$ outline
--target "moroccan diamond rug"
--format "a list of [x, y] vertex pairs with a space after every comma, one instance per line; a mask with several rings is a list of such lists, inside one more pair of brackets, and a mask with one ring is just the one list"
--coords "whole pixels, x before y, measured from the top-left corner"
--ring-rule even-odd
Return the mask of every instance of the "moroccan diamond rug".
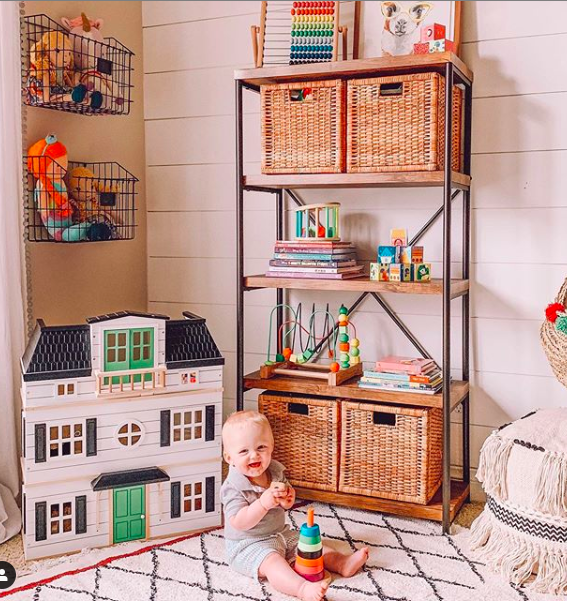
[[[316, 516], [324, 538], [329, 545], [344, 552], [365, 545], [370, 549], [369, 561], [365, 569], [350, 579], [335, 577], [327, 595], [328, 601], [375, 600], [386, 601], [555, 601], [560, 598], [535, 594], [526, 589], [511, 585], [473, 559], [468, 549], [468, 530], [461, 529], [453, 536], [442, 535], [439, 523], [406, 519], [330, 505], [315, 504]], [[225, 564], [223, 533], [221, 529], [190, 537], [184, 537], [148, 546], [121, 545], [110, 549], [90, 551], [53, 562], [42, 563], [40, 572], [16, 581], [15, 588], [0, 595], [14, 601], [229, 601], [233, 599], [248, 601], [282, 601], [291, 599], [276, 592], [266, 583], [258, 583], [234, 572]], [[297, 528], [306, 520], [306, 505], [288, 512], [290, 523]]]

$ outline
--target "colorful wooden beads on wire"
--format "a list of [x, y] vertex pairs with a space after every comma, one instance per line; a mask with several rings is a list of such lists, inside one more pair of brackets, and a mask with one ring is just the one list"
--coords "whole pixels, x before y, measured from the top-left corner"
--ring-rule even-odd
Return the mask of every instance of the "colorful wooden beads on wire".
[[339, 355], [340, 367], [344, 369], [348, 368], [361, 362], [360, 356], [359, 341], [356, 337], [351, 340], [349, 336], [349, 329], [348, 331], [349, 321], [348, 310], [343, 304], [339, 310], [338, 322], [339, 328]]
[[295, 565], [294, 568], [297, 573], [307, 580], [314, 582], [322, 581], [325, 577], [325, 572], [321, 536], [319, 527], [314, 521], [314, 508], [309, 508], [307, 512], [307, 522], [302, 525], [300, 529]]
[[335, 25], [335, 17], [334, 2], [294, 2], [291, 11], [292, 23], [290, 53], [290, 65], [318, 62], [324, 62], [332, 60], [333, 54], [333, 41]]

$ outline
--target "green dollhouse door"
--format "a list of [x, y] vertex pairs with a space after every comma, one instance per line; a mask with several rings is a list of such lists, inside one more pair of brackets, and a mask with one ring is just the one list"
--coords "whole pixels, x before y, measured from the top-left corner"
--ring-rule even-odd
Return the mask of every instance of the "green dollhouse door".
[[[153, 351], [154, 335], [153, 328], [139, 328], [137, 329], [113, 330], [105, 332], [105, 342], [104, 371], [118, 371], [149, 368], [153, 368]], [[118, 376], [112, 378], [112, 384], [118, 384], [120, 380]], [[134, 379], [136, 383], [141, 381], [142, 376], [137, 375]], [[123, 376], [123, 383], [128, 382], [128, 376]], [[146, 374], [146, 380], [151, 380], [151, 374]], [[108, 385], [108, 378], [105, 378], [105, 384]]]
[[[130, 369], [141, 369], [153, 367], [153, 328], [145, 328], [143, 329], [134, 329], [130, 330]], [[141, 376], [136, 374], [135, 381], [137, 382], [141, 381]], [[146, 381], [151, 380], [151, 374], [145, 374]]]
[[[104, 372], [113, 371], [121, 371], [128, 370], [130, 362], [129, 357], [129, 330], [123, 330], [105, 331], [105, 345], [104, 368]], [[119, 377], [112, 377], [112, 384], [119, 384]], [[128, 380], [127, 376], [124, 376], [122, 381], [127, 382]], [[108, 378], [105, 378], [105, 384], [108, 385]]]
[[113, 542], [117, 543], [135, 540], [145, 538], [146, 527], [145, 504], [145, 485], [123, 488], [117, 488], [113, 490]]

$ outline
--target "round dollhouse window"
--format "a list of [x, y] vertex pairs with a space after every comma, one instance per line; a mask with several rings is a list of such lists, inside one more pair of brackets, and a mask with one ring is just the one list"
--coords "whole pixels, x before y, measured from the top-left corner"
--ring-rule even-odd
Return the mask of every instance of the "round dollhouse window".
[[140, 443], [144, 433], [144, 427], [140, 422], [132, 420], [121, 425], [116, 432], [116, 437], [120, 445], [127, 447], [134, 447]]

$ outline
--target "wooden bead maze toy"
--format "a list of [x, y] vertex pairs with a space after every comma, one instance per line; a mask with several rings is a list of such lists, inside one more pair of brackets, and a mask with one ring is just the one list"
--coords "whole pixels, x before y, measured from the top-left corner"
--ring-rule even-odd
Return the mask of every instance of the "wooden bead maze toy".
[[340, 241], [339, 223], [340, 209], [340, 203], [325, 203], [321, 204], [314, 204], [301, 206], [295, 209], [296, 240], [307, 241]]
[[[260, 378], [268, 379], [278, 375], [326, 380], [328, 386], [337, 386], [355, 377], [362, 375], [362, 364], [360, 356], [359, 342], [354, 324], [349, 320], [348, 310], [343, 305], [339, 310], [339, 317], [337, 323], [328, 310], [313, 310], [310, 316], [308, 330], [303, 326], [297, 312], [291, 306], [285, 305], [275, 305], [270, 315], [268, 348], [266, 361], [260, 368]], [[281, 307], [288, 310], [292, 317], [280, 325], [277, 334], [277, 348], [274, 362], [271, 358], [272, 324], [274, 312]], [[290, 339], [297, 331], [308, 333], [307, 347], [300, 352], [294, 352], [293, 344], [294, 336], [290, 344]], [[329, 347], [329, 356], [333, 361], [326, 365], [309, 362], [323, 346], [326, 341]], [[321, 336], [316, 335], [315, 317], [319, 314], [325, 315], [325, 326]], [[349, 326], [354, 332], [354, 338], [349, 338]], [[338, 340], [340, 353], [338, 362], [336, 349]]]
[[331, 580], [331, 574], [324, 569], [323, 548], [319, 526], [314, 522], [314, 509], [310, 507], [307, 511], [307, 522], [302, 525], [300, 529], [296, 558], [294, 568], [297, 573], [307, 580], [313, 582], [318, 582], [322, 580]]

